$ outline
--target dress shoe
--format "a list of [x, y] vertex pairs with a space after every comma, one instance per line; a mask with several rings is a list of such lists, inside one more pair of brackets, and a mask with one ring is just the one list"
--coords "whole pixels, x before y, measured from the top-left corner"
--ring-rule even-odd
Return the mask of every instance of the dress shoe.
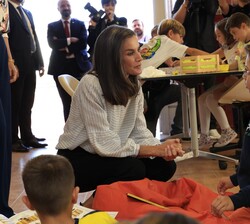
[[38, 142], [41, 141], [45, 141], [46, 139], [45, 138], [41, 138], [35, 137], [35, 138]]
[[12, 151], [15, 152], [29, 152], [29, 148], [25, 146], [20, 142], [22, 141], [18, 141], [18, 142], [12, 144]]
[[49, 145], [45, 143], [43, 144], [39, 143], [36, 139], [28, 141], [23, 141], [23, 145], [27, 147], [38, 148], [43, 148]]

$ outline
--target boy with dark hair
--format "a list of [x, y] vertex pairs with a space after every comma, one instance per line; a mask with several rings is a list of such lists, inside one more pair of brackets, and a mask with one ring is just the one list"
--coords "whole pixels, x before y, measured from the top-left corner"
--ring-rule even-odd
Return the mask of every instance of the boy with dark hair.
[[246, 15], [242, 13], [238, 12], [233, 14], [228, 18], [227, 23], [225, 27], [226, 31], [231, 33], [233, 36], [235, 40], [244, 42], [245, 43], [249, 42], [250, 40], [250, 18]]
[[[75, 179], [73, 169], [68, 160], [64, 157], [56, 155], [42, 155], [29, 160], [23, 171], [22, 175], [25, 191], [27, 195], [23, 196], [23, 201], [28, 208], [36, 211], [42, 224], [72, 223], [85, 223], [84, 218], [74, 220], [72, 217], [72, 210], [73, 206], [77, 201], [79, 191], [79, 187], [75, 187]], [[102, 224], [111, 224], [117, 222], [111, 217], [106, 212]]]

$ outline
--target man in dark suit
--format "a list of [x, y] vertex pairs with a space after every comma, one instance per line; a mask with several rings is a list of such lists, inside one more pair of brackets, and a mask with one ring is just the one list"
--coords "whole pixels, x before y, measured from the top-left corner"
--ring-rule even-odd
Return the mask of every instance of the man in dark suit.
[[48, 24], [48, 31], [47, 35], [48, 43], [52, 50], [48, 71], [48, 75], [49, 74], [53, 75], [60, 96], [63, 104], [64, 115], [65, 121], [67, 120], [69, 113], [71, 101], [71, 98], [64, 89], [63, 89], [58, 80], [58, 76], [62, 74], [69, 74], [80, 80], [82, 76], [86, 72], [91, 69], [91, 64], [88, 58], [86, 49], [87, 45], [87, 31], [83, 22], [76, 19], [70, 18], [71, 12], [71, 8], [70, 4], [68, 0], [58, 0], [58, 9], [61, 15], [61, 20]]
[[[43, 61], [39, 44], [34, 25], [33, 19], [31, 14], [29, 11], [22, 8], [21, 4], [24, 0], [11, 0], [9, 3], [9, 15], [10, 23], [9, 42], [12, 55], [19, 70], [19, 79], [11, 85], [12, 103], [12, 150], [15, 151], [28, 152], [29, 147], [42, 148], [48, 145], [39, 143], [39, 140], [46, 140], [37, 138], [33, 134], [31, 128], [31, 111], [33, 106], [36, 86], [36, 70], [39, 70], [40, 76], [42, 76], [44, 72], [43, 65]], [[21, 141], [18, 136], [18, 128], [20, 127]]]

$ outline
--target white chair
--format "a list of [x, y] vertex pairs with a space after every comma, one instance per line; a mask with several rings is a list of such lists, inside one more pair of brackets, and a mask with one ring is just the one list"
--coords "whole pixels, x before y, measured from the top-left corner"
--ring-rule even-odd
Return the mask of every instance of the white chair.
[[58, 77], [59, 82], [65, 91], [72, 97], [79, 83], [79, 80], [72, 76], [67, 74], [63, 74], [59, 76]]

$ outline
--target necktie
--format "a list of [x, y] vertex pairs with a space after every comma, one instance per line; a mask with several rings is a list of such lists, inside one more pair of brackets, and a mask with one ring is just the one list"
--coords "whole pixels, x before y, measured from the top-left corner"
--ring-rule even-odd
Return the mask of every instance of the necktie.
[[66, 37], [70, 37], [69, 26], [69, 21], [64, 21], [64, 26]]
[[30, 29], [29, 29], [27, 21], [24, 15], [24, 13], [21, 7], [22, 6], [18, 6], [17, 8], [19, 12], [24, 25], [27, 31], [29, 32], [30, 36], [30, 40], [31, 52], [35, 52], [35, 46], [33, 36]]

